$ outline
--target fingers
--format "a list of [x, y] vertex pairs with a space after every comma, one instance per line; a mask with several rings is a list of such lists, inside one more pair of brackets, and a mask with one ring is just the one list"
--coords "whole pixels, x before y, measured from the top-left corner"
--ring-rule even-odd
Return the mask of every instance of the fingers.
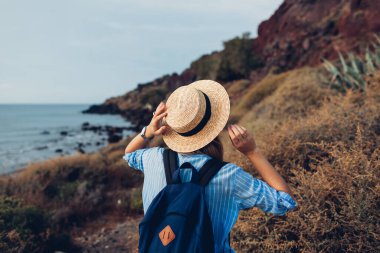
[[158, 106], [155, 112], [153, 117], [155, 117], [153, 118], [157, 117], [161, 114], [166, 110], [166, 106], [162, 101]]
[[[166, 107], [166, 106], [162, 101], [157, 108], [154, 114], [152, 121], [154, 124], [158, 124], [163, 118], [167, 116]], [[158, 125], [157, 126], [158, 128]]]
[[167, 116], [167, 112], [164, 112], [160, 114], [159, 113], [155, 114], [155, 118], [154, 119], [155, 121], [159, 121], [160, 120], [166, 116]]
[[236, 136], [240, 136], [244, 134], [244, 130], [242, 129], [237, 125], [232, 125], [232, 129], [234, 132]]
[[245, 132], [240, 127], [236, 125], [232, 125], [231, 128], [233, 131], [238, 142], [243, 141], [246, 136]]
[[241, 135], [241, 136], [246, 137], [248, 136], [246, 129], [245, 129], [242, 127], [238, 125], [235, 125], [235, 127]]
[[228, 126], [227, 131], [228, 129], [229, 136], [232, 141], [235, 137], [235, 135], [231, 128], [231, 126]]
[[235, 148], [244, 154], [248, 154], [256, 149], [256, 145], [254, 139], [252, 138], [244, 127], [237, 125], [231, 125], [227, 128], [232, 143]]
[[238, 146], [240, 141], [239, 136], [240, 134], [238, 132], [234, 131], [233, 127], [232, 125], [228, 127], [228, 130], [231, 141], [236, 148]]
[[238, 125], [233, 124], [235, 125], [231, 125], [228, 127], [228, 131], [231, 141], [235, 144], [237, 144], [245, 140], [248, 136], [247, 130], [244, 128]]
[[168, 126], [164, 126], [160, 127], [156, 132], [155, 130], [155, 135], [158, 135], [162, 134], [166, 131], [167, 127]]

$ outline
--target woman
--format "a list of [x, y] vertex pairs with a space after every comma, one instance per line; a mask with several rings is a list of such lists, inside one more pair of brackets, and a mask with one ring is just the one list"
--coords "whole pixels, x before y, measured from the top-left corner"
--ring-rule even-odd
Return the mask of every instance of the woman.
[[[124, 158], [130, 166], [144, 173], [143, 198], [144, 214], [154, 198], [166, 185], [163, 158], [163, 148], [158, 148], [141, 149], [155, 136], [162, 135], [167, 146], [178, 153], [178, 165], [188, 162], [198, 171], [211, 157], [222, 160], [223, 154], [222, 145], [217, 136], [224, 128], [228, 120], [230, 108], [229, 97], [223, 86], [213, 81], [207, 80], [202, 80], [179, 88], [172, 93], [166, 104], [162, 103], [158, 106], [149, 125], [143, 129], [142, 133], [134, 138], [126, 148]], [[229, 125], [228, 132], [233, 146], [246, 156], [253, 164], [265, 182], [255, 178], [233, 163], [228, 163], [222, 167], [205, 188], [205, 192], [209, 215], [211, 219], [214, 236], [215, 252], [233, 252], [229, 243], [229, 233], [236, 221], [240, 210], [257, 207], [264, 211], [277, 215], [282, 215], [296, 206], [296, 202], [292, 199], [290, 189], [284, 180], [266, 159], [256, 146], [254, 139], [245, 128], [237, 125]], [[189, 171], [181, 171], [182, 181], [188, 181], [190, 177]]]

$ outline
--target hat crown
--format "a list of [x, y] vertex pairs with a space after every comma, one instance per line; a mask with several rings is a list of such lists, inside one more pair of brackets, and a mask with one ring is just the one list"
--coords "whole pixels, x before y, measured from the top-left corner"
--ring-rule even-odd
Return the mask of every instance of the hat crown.
[[189, 86], [182, 86], [175, 90], [169, 98], [166, 104], [168, 114], [166, 118], [166, 122], [172, 129], [178, 133], [185, 133], [192, 130], [199, 124], [203, 117], [205, 113], [206, 109], [206, 103], [204, 95], [201, 91]]

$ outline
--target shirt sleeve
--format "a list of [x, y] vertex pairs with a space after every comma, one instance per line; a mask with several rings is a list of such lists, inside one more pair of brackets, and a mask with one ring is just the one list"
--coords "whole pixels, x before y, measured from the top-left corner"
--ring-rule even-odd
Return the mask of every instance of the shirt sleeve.
[[240, 168], [235, 173], [234, 187], [234, 191], [233, 191], [235, 199], [240, 209], [246, 209], [254, 207], [257, 207], [263, 211], [271, 213], [275, 215], [283, 215], [287, 212], [295, 208], [297, 204], [290, 195], [282, 191], [278, 191], [271, 187], [266, 183], [260, 180], [255, 178], [244, 170]]
[[143, 160], [146, 155], [148, 149], [140, 149], [130, 153], [126, 153], [123, 157], [123, 159], [127, 162], [129, 166], [137, 170], [144, 172]]

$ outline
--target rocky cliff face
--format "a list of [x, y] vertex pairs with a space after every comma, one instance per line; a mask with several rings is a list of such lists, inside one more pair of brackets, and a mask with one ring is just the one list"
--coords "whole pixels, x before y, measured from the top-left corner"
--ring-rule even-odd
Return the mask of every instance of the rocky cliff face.
[[153, 109], [164, 99], [167, 93], [184, 84], [189, 83], [194, 80], [196, 80], [196, 77], [191, 70], [186, 70], [180, 75], [175, 73], [171, 75], [166, 75], [151, 82], [143, 84], [139, 84], [137, 88], [121, 96], [113, 97], [106, 100], [103, 104], [97, 105], [92, 105], [91, 107], [84, 111], [84, 113], [111, 114], [120, 114], [130, 122], [131, 122], [136, 131], [142, 128], [142, 126], [147, 124], [151, 118]]
[[192, 63], [190, 67], [179, 74], [166, 75], [151, 82], [138, 85], [137, 88], [121, 96], [108, 99], [102, 104], [92, 106], [85, 113], [117, 113], [122, 115], [138, 128], [146, 124], [150, 118], [152, 109], [172, 91], [181, 85], [185, 85], [193, 81], [201, 79], [213, 79], [225, 83], [241, 79], [248, 79], [253, 83], [258, 81], [269, 72], [277, 73], [307, 65], [313, 66], [319, 64], [322, 58], [333, 60], [337, 57], [337, 52], [358, 51], [362, 47], [366, 46], [373, 37], [373, 33], [380, 33], [380, 0], [286, 0], [268, 20], [261, 23], [258, 30], [258, 38], [252, 39], [245, 35], [233, 39], [224, 43], [224, 50], [203, 56]]
[[344, 52], [353, 50], [357, 50], [373, 38], [373, 33], [380, 33], [380, 1], [352, 0], [286, 0], [279, 8], [270, 19], [260, 24], [258, 31], [258, 38], [254, 40], [253, 45], [256, 52], [262, 55], [268, 66], [274, 66], [278, 67], [282, 70], [309, 65], [314, 65], [319, 64], [321, 58], [334, 59], [339, 51]]

